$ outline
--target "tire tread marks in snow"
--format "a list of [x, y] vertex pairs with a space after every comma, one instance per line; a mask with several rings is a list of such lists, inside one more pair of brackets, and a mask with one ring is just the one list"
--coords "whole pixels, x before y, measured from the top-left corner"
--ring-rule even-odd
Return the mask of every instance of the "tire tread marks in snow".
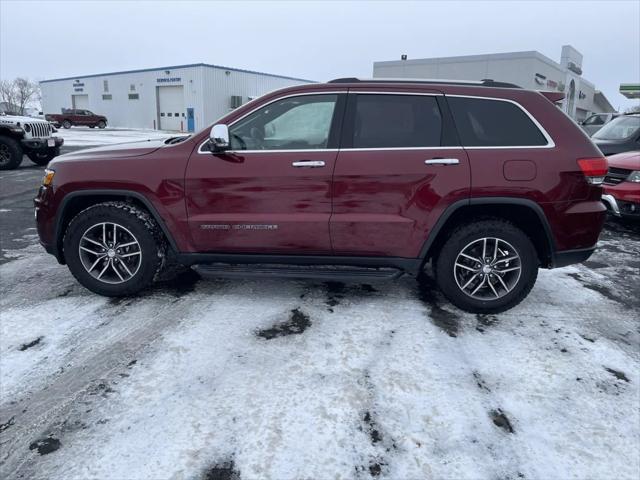
[[279, 337], [293, 335], [297, 335], [301, 334], [312, 325], [312, 323], [308, 315], [303, 312], [298, 308], [294, 308], [290, 313], [289, 319], [283, 322], [274, 325], [266, 329], [259, 330], [255, 333], [259, 337], [269, 340]]

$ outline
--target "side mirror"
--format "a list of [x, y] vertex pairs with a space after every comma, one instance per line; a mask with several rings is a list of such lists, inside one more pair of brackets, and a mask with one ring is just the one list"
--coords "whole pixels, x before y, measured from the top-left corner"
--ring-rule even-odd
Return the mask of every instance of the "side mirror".
[[221, 152], [230, 149], [230, 144], [228, 126], [225, 124], [216, 124], [211, 128], [210, 135], [210, 139], [211, 151], [216, 152]]

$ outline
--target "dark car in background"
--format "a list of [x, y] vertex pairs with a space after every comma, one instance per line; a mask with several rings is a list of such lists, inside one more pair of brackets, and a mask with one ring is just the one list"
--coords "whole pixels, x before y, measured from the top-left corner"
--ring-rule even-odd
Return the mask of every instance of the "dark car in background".
[[601, 129], [603, 126], [615, 118], [616, 118], [620, 115], [614, 112], [612, 113], [602, 113], [594, 114], [590, 116], [580, 123], [583, 130], [590, 136], [591, 136]]
[[593, 141], [603, 153], [606, 156], [640, 149], [640, 114], [634, 114], [630, 115], [623, 115], [614, 119], [605, 125], [591, 137]]
[[68, 129], [72, 126], [87, 126], [91, 128], [99, 127], [101, 130], [107, 126], [107, 119], [105, 116], [96, 114], [88, 110], [82, 109], [63, 109], [62, 114], [46, 114], [45, 119], [51, 122], [58, 127], [62, 126], [63, 128]]

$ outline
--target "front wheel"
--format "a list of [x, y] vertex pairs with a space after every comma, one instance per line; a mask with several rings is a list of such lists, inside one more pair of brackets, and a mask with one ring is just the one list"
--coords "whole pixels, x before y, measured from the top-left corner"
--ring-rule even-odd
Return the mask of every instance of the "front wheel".
[[0, 170], [9, 170], [17, 168], [22, 163], [23, 153], [20, 143], [12, 138], [0, 136]]
[[62, 123], [62, 127], [66, 129], [70, 129], [72, 125], [70, 121], [68, 120], [64, 120]]
[[480, 221], [458, 227], [444, 244], [435, 262], [435, 272], [438, 285], [448, 299], [459, 308], [472, 313], [501, 313], [519, 304], [529, 293], [536, 281], [539, 263], [535, 247], [526, 234], [511, 223], [503, 220], [496, 219]]
[[106, 127], [106, 122], [101, 120], [98, 124], [98, 128], [103, 129]]
[[88, 208], [77, 215], [70, 223], [63, 241], [64, 254], [70, 271], [79, 282], [88, 289], [98, 294], [112, 297], [131, 295], [149, 286], [160, 269], [164, 252], [164, 241], [157, 224], [147, 212], [133, 205], [123, 202], [105, 202]]

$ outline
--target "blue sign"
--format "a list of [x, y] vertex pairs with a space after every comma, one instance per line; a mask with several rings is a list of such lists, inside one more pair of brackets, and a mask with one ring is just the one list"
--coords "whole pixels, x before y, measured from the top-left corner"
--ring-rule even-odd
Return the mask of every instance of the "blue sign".
[[157, 78], [157, 82], [160, 83], [172, 83], [181, 82], [181, 77], [166, 77], [164, 78]]

